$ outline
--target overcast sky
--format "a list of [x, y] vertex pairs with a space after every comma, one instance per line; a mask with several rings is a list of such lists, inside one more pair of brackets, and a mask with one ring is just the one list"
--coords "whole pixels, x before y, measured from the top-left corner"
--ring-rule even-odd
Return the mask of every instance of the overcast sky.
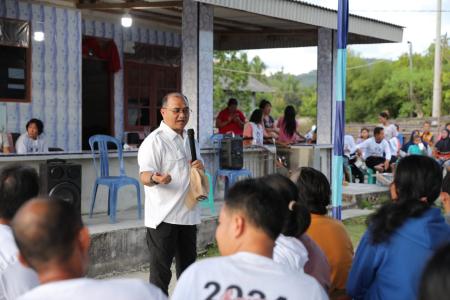
[[[436, 29], [436, 14], [437, 0], [349, 0], [349, 5], [350, 13], [364, 16], [380, 20], [399, 25], [404, 26], [403, 39], [403, 43], [398, 43], [363, 45], [350, 45], [349, 48], [359, 53], [364, 57], [371, 58], [375, 58], [394, 59], [408, 51], [407, 41], [411, 41], [413, 46], [413, 52], [424, 53], [429, 45], [434, 41]], [[317, 57], [317, 51], [316, 47], [308, 47], [304, 48], [270, 49], [248, 51], [249, 57], [251, 58], [256, 55], [260, 56], [268, 67], [267, 73], [273, 73], [279, 71], [283, 68], [285, 73], [298, 74], [305, 73], [310, 71], [316, 69]], [[447, 33], [450, 38], [450, 0], [442, 0], [441, 34]], [[307, 2], [334, 9], [337, 9], [338, 0], [304, 0]]]

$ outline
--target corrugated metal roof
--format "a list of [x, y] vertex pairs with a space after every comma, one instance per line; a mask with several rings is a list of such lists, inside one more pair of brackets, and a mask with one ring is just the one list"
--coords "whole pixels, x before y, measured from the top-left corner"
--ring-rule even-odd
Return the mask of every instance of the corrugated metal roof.
[[[302, 1], [290, 0], [195, 0], [195, 1], [216, 6], [223, 7], [275, 18], [297, 22], [323, 28], [336, 29], [337, 25], [337, 13], [335, 10], [308, 3]], [[376, 42], [402, 42], [403, 27], [364, 17], [355, 15], [349, 15], [349, 34], [361, 36], [361, 41], [365, 39], [369, 42], [372, 37]]]
[[[258, 92], [271, 93], [275, 92], [275, 89], [261, 82], [252, 76], [248, 76], [248, 81], [246, 86], [237, 88], [236, 90], [241, 91]], [[230, 82], [229, 78], [224, 77], [220, 77], [219, 80], [221, 85], [224, 90], [229, 90]]]

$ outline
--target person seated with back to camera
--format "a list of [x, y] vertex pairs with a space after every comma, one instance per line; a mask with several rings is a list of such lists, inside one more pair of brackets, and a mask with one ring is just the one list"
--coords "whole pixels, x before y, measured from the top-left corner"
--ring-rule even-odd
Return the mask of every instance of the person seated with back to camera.
[[326, 293], [315, 279], [302, 272], [296, 271], [277, 263], [272, 259], [275, 241], [281, 232], [285, 221], [288, 208], [281, 199], [281, 195], [271, 188], [263, 181], [259, 179], [246, 179], [237, 183], [228, 191], [224, 205], [221, 210], [216, 235], [219, 250], [222, 256], [198, 261], [189, 267], [181, 276], [178, 281], [172, 296], [172, 300], [225, 299], [328, 299]]
[[0, 299], [5, 300], [10, 300], [15, 299], [26, 292], [39, 284], [38, 276], [34, 271], [23, 266], [19, 261], [17, 255], [18, 249], [12, 233], [11, 222], [19, 209], [23, 205], [32, 198], [37, 196], [39, 192], [39, 178], [35, 169], [30, 167], [18, 165], [11, 165], [3, 168], [0, 173]]
[[295, 109], [292, 105], [288, 105], [284, 111], [284, 115], [278, 119], [277, 124], [277, 128], [279, 128], [279, 135], [277, 141], [278, 143], [287, 145], [303, 142], [307, 139], [298, 132], [299, 125], [296, 119], [296, 113]]
[[428, 262], [421, 277], [418, 300], [448, 300], [450, 293], [450, 242], [435, 252], [435, 253]]
[[329, 182], [325, 175], [319, 171], [309, 167], [302, 167], [292, 174], [291, 178], [296, 184], [299, 191], [299, 198], [301, 202], [305, 204], [309, 211], [311, 218], [311, 224], [307, 231], [308, 236], [315, 241], [325, 254], [331, 267], [331, 285], [329, 289], [330, 299], [340, 299], [346, 296], [345, 285], [347, 281], [348, 273], [351, 267], [354, 252], [352, 243], [344, 225], [339, 221], [332, 218], [327, 215], [328, 211], [327, 206], [330, 205], [331, 191]]
[[19, 249], [19, 260], [25, 265], [34, 269], [37, 273], [41, 284], [21, 296], [18, 300], [46, 300], [59, 299], [70, 300], [83, 299], [134, 300], [163, 300], [168, 299], [161, 291], [153, 285], [137, 279], [121, 279], [101, 280], [85, 278], [89, 261], [90, 236], [87, 228], [83, 225], [80, 213], [76, 211], [72, 204], [64, 200], [43, 198], [35, 198], [21, 207], [12, 222], [13, 233]]
[[347, 283], [347, 292], [354, 299], [388, 299], [403, 300], [418, 299], [420, 275], [428, 258], [443, 244], [450, 242], [450, 227], [446, 224], [439, 208], [434, 207], [434, 203], [441, 192], [442, 178], [442, 172], [438, 163], [430, 157], [416, 155], [412, 155], [401, 159], [397, 166], [392, 185], [390, 190], [392, 201], [383, 205], [369, 218], [368, 228], [359, 243]]
[[16, 142], [15, 146], [17, 154], [22, 154], [43, 153], [48, 152], [48, 148], [44, 133], [44, 125], [42, 121], [38, 119], [33, 118], [27, 122], [26, 127], [26, 132], [20, 135]]
[[311, 217], [308, 209], [299, 199], [299, 193], [295, 184], [288, 178], [279, 174], [272, 174], [262, 178], [268, 186], [279, 192], [285, 205], [289, 208], [289, 211], [282, 232], [276, 240], [273, 257], [274, 261], [287, 266], [292, 269], [304, 272], [313, 277], [320, 283], [327, 293], [331, 285], [330, 272], [331, 274], [330, 266], [324, 253], [320, 248], [306, 233], [311, 223]]
[[252, 145], [263, 146], [264, 140], [265, 130], [263, 124], [263, 113], [261, 109], [255, 109], [252, 113], [249, 120], [245, 125], [243, 135], [244, 140], [243, 144], [247, 146]]

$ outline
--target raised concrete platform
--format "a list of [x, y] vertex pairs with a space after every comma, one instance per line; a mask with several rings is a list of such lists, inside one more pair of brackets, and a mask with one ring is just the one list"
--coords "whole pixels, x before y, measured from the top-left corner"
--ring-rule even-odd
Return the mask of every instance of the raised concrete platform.
[[[137, 210], [130, 210], [117, 213], [117, 223], [113, 224], [109, 224], [109, 217], [105, 214], [95, 214], [91, 220], [87, 215], [82, 217], [84, 222], [88, 227], [91, 235], [90, 260], [90, 264], [88, 272], [88, 277], [97, 277], [109, 274], [121, 273], [138, 269], [144, 265], [149, 263], [149, 253], [146, 242], [146, 228], [143, 220], [137, 220]], [[208, 245], [214, 242], [215, 238], [215, 230], [217, 226], [217, 215], [223, 202], [216, 202], [216, 215], [211, 215], [209, 208], [202, 208], [202, 223], [198, 226], [197, 243], [197, 248], [200, 252]]]
[[383, 186], [373, 184], [351, 183], [347, 183], [349, 184], [343, 186], [343, 201], [348, 203], [360, 205], [361, 201], [365, 200], [371, 203], [378, 203], [383, 200], [389, 198], [389, 187]]

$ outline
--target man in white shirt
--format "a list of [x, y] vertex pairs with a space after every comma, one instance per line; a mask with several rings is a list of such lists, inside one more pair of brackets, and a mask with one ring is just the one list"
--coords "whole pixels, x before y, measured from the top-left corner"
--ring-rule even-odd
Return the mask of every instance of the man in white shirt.
[[384, 131], [382, 127], [375, 127], [374, 132], [374, 137], [370, 138], [359, 144], [355, 147], [359, 150], [359, 153], [362, 153], [360, 149], [364, 149], [365, 159], [367, 167], [380, 172], [388, 172], [390, 169], [391, 151], [389, 143], [384, 136]]
[[15, 148], [18, 154], [26, 154], [41, 153], [48, 152], [48, 146], [45, 138], [45, 134], [43, 133], [44, 127], [43, 123], [41, 120], [33, 118], [27, 122], [26, 127], [27, 132], [20, 135], [16, 142]]
[[38, 175], [35, 169], [17, 165], [5, 167], [0, 174], [0, 300], [6, 300], [15, 299], [22, 294], [39, 284], [37, 275], [34, 271], [21, 265], [18, 259], [18, 250], [11, 230], [10, 223], [13, 218], [20, 207], [30, 199], [38, 195], [39, 187]]
[[189, 119], [190, 111], [186, 97], [179, 93], [170, 93], [163, 98], [161, 112], [163, 119], [159, 127], [155, 130], [144, 140], [139, 149], [138, 156], [138, 161], [140, 172], [140, 181], [144, 185], [145, 197], [145, 225], [147, 229], [147, 242], [150, 253], [150, 282], [154, 284], [167, 294], [170, 281], [172, 274], [170, 269], [174, 256], [176, 260], [176, 268], [177, 278], [196, 258], [196, 238], [197, 230], [196, 225], [200, 223], [200, 211], [198, 205], [190, 210], [185, 203], [190, 183], [190, 168], [204, 169], [197, 144], [196, 149], [197, 160], [192, 161], [188, 137], [184, 129]]
[[384, 130], [384, 135], [386, 140], [389, 141], [394, 137], [396, 137], [398, 133], [395, 124], [391, 124], [389, 121], [389, 114], [386, 112], [381, 112], [379, 115], [379, 120]]
[[294, 270], [281, 264], [276, 263], [272, 258], [276, 239], [281, 232], [288, 209], [277, 192], [258, 179], [249, 179], [236, 183], [229, 191], [224, 205], [220, 213], [218, 226], [216, 232], [216, 239], [222, 257], [211, 258], [202, 260], [195, 263], [186, 270], [179, 279], [172, 296], [172, 300], [227, 299], [310, 299], [328, 299], [327, 295], [316, 280], [303, 272]]
[[93, 299], [126, 300], [130, 299], [139, 300], [166, 300], [166, 296], [157, 288], [143, 281], [135, 279], [117, 280], [99, 280], [84, 278], [88, 265], [88, 254], [90, 242], [88, 229], [84, 227], [80, 215], [71, 203], [56, 199], [35, 198], [23, 205], [14, 218], [12, 224], [13, 233], [20, 252], [19, 257], [22, 264], [32, 267], [38, 274], [40, 285], [22, 295], [18, 300], [58, 300]]

